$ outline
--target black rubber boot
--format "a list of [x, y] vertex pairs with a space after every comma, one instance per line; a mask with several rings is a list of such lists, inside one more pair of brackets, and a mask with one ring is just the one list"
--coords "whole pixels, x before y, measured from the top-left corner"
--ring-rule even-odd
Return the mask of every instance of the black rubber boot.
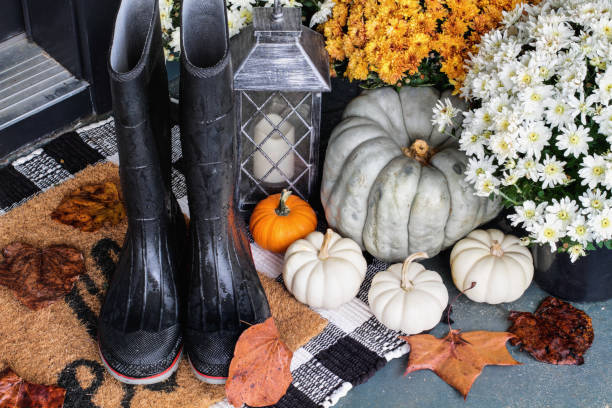
[[270, 315], [269, 307], [254, 266], [244, 223], [236, 213], [236, 188], [239, 168], [236, 163], [236, 147], [235, 120], [233, 106], [232, 71], [230, 59], [226, 12], [224, 0], [182, 0], [182, 42], [180, 92], [180, 120], [183, 156], [185, 161], [187, 190], [190, 210], [191, 267], [188, 291], [185, 339], [186, 350], [194, 372], [199, 379], [211, 383], [225, 383], [237, 338], [250, 325], [265, 321]]
[[122, 251], [101, 311], [98, 327], [99, 347], [104, 364], [116, 379], [127, 384], [151, 384], [165, 380], [177, 369], [182, 351], [182, 326], [180, 322], [180, 303], [177, 287], [180, 259], [179, 248], [183, 248], [186, 234], [185, 221], [171, 190], [171, 145], [168, 86], [162, 45], [160, 20], [157, 0], [123, 0], [116, 20], [109, 64], [114, 113], [120, 162], [120, 178], [128, 219], [128, 228]]

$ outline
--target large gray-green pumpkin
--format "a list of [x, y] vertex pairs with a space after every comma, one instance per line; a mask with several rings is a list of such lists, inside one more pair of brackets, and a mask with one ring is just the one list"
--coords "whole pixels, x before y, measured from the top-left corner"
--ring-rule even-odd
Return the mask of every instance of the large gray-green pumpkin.
[[[391, 88], [382, 88], [364, 92], [348, 104], [343, 114], [343, 120], [332, 132], [326, 154], [322, 180], [321, 197], [328, 223], [342, 235], [353, 239], [374, 256], [389, 262], [403, 261], [409, 254], [424, 251], [433, 256], [462, 238], [481, 224], [494, 218], [500, 210], [499, 203], [474, 195], [474, 189], [464, 179], [467, 157], [457, 149], [455, 139], [439, 132], [431, 123], [432, 109], [440, 98], [451, 97], [449, 92], [442, 93], [430, 87], [403, 87], [399, 92]], [[464, 102], [451, 96], [454, 107], [465, 108]]]

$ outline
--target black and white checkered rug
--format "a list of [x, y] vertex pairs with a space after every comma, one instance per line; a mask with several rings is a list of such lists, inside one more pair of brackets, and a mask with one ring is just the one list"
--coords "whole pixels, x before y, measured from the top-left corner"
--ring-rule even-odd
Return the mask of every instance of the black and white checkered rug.
[[[276, 406], [290, 408], [332, 406], [353, 387], [367, 380], [388, 361], [406, 354], [409, 350], [406, 343], [398, 339], [399, 333], [387, 329], [371, 314], [367, 302], [367, 294], [374, 274], [389, 266], [375, 259], [369, 264], [366, 278], [357, 297], [337, 310], [314, 309], [330, 322], [324, 331], [294, 353], [291, 366], [293, 382], [285, 396]], [[118, 162], [114, 123], [112, 118], [61, 136], [25, 157], [19, 158], [0, 170], [0, 216], [36, 195], [68, 179], [89, 165], [105, 161]], [[173, 140], [173, 189], [184, 212], [188, 214], [186, 191], [180, 151], [179, 130], [177, 126], [172, 130]], [[254, 259], [258, 270], [270, 277], [280, 279], [282, 268], [282, 256], [265, 251], [253, 243], [252, 247]], [[214, 408], [229, 407], [226, 402], [220, 402]]]

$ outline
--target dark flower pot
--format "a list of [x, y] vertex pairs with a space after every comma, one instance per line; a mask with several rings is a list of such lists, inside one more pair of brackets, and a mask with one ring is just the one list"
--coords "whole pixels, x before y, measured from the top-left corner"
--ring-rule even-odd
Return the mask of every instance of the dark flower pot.
[[612, 298], [612, 251], [605, 248], [587, 252], [588, 256], [581, 258], [574, 263], [570, 261], [569, 255], [564, 253], [550, 252], [550, 246], [535, 246], [532, 250], [535, 268], [534, 279], [543, 290], [559, 298], [572, 301], [600, 301]]

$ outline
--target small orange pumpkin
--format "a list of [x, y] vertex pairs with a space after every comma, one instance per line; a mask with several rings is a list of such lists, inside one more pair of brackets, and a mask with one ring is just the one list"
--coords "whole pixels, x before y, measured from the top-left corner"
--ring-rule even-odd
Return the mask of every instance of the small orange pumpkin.
[[315, 212], [307, 202], [296, 196], [291, 195], [291, 191], [284, 190], [280, 193], [272, 195], [259, 202], [256, 206], [251, 216], [249, 226], [255, 242], [263, 248], [278, 253], [283, 252], [296, 240], [303, 238], [316, 229], [317, 221]]

